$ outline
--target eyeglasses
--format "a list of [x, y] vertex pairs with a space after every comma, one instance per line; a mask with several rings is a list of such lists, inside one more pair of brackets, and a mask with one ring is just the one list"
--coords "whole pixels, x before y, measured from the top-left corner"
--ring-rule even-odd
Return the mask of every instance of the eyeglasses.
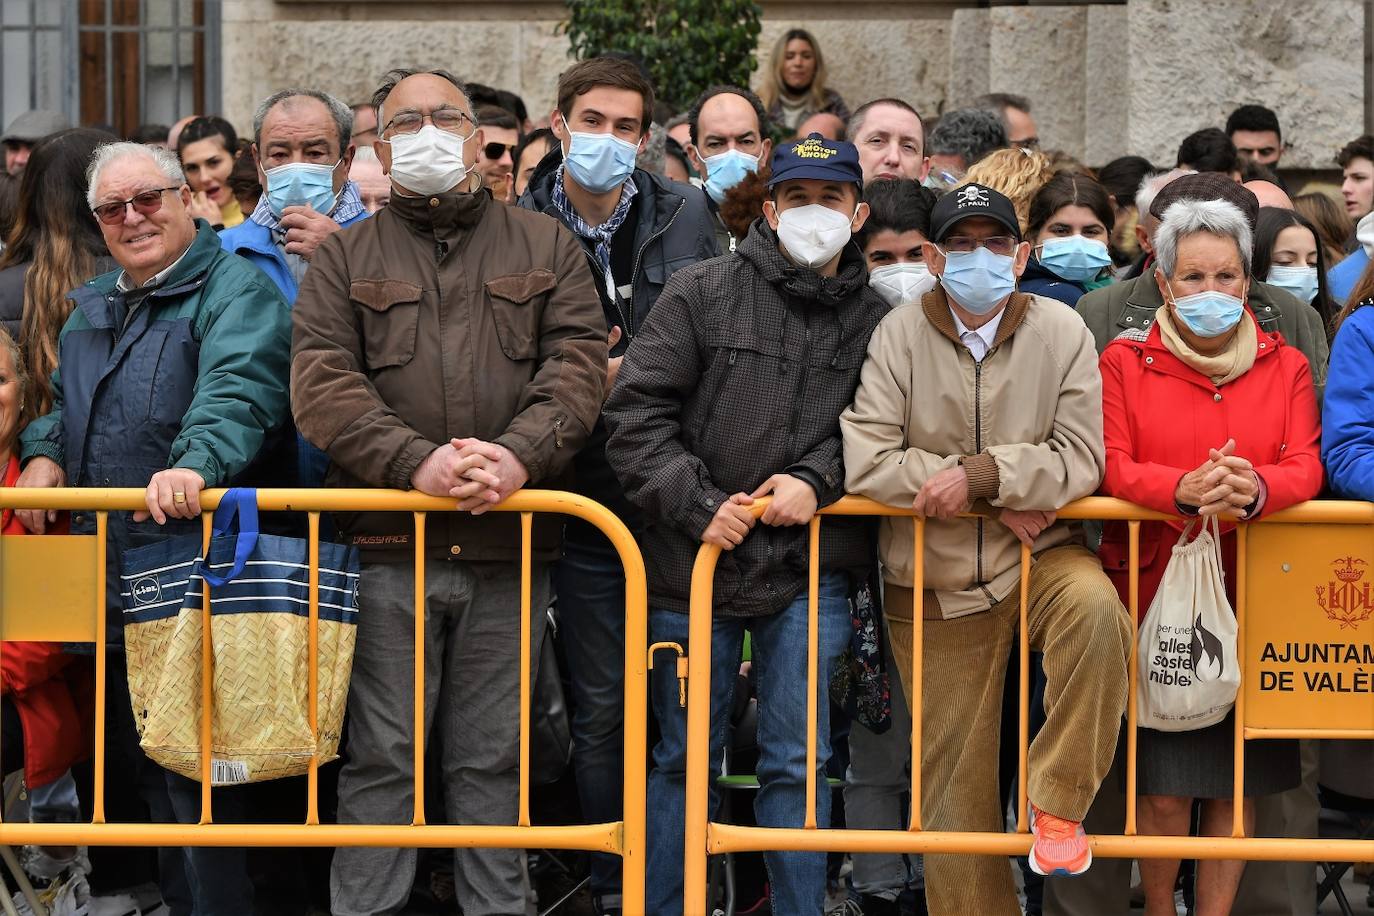
[[180, 185], [141, 192], [127, 200], [103, 204], [93, 208], [92, 212], [99, 221], [107, 225], [117, 225], [124, 221], [127, 207], [131, 204], [137, 212], [148, 217], [161, 209], [163, 200], [162, 196], [165, 192], [179, 190]]
[[952, 236], [945, 239], [939, 246], [943, 253], [969, 253], [982, 246], [995, 254], [1005, 256], [1012, 255], [1018, 244], [1015, 238], [1008, 236], [998, 236], [982, 239], [966, 236]]
[[418, 112], [402, 112], [393, 117], [383, 129], [383, 133], [390, 131], [396, 134], [418, 133], [427, 117], [433, 125], [441, 130], [457, 133], [464, 130], [464, 124], [471, 124], [471, 119], [459, 109], [444, 108], [435, 110], [426, 115]]
[[499, 160], [506, 152], [512, 152], [515, 148], [515, 144], [504, 144], [496, 142], [492, 142], [484, 145], [482, 149], [484, 157], [489, 160]]

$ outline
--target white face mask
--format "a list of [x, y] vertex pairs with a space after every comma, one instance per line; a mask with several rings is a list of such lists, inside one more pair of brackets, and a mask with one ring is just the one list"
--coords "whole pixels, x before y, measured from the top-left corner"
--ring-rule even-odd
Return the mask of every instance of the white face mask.
[[779, 223], [777, 231], [782, 246], [794, 261], [814, 269], [823, 266], [836, 256], [850, 240], [853, 215], [847, 215], [819, 204], [812, 204], [783, 211], [778, 214]]
[[883, 296], [890, 306], [894, 306], [919, 300], [925, 293], [933, 289], [938, 282], [938, 278], [930, 272], [926, 264], [922, 262], [907, 262], [887, 265], [870, 270], [869, 285]]
[[429, 195], [443, 193], [455, 188], [466, 179], [468, 172], [463, 156], [465, 142], [473, 136], [463, 137], [440, 129], [431, 124], [426, 124], [418, 132], [396, 135], [390, 140], [382, 140], [391, 144], [392, 158], [390, 178], [405, 189], [419, 195]]

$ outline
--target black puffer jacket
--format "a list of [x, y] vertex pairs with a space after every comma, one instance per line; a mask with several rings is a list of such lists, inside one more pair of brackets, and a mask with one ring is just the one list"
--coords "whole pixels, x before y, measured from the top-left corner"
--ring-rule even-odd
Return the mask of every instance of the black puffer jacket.
[[[889, 307], [870, 287], [862, 255], [852, 243], [845, 249], [837, 277], [828, 278], [792, 264], [779, 252], [777, 236], [759, 219], [735, 253], [684, 269], [673, 276], [625, 359], [605, 415], [610, 434], [606, 457], [645, 516], [644, 550], [652, 607], [687, 612], [691, 570], [704, 532], [719, 506], [734, 492], [751, 492], [774, 473], [787, 472], [806, 480], [817, 490], [819, 506], [829, 505], [845, 494], [839, 415], [852, 401], [872, 332]], [[756, 526], [740, 546], [720, 557], [715, 582], [716, 613], [761, 617], [782, 610], [804, 590], [807, 571], [807, 529]], [[865, 520], [836, 519], [822, 523], [821, 561], [827, 568], [861, 570], [872, 564], [871, 529]]]

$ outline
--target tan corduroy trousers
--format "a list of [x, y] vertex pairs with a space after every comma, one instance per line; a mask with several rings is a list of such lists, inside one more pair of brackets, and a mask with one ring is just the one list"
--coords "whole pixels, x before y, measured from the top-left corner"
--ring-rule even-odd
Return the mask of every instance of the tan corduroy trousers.
[[[1028, 622], [1030, 646], [1044, 656], [1046, 723], [1029, 748], [1028, 798], [1040, 809], [1061, 817], [1081, 821], [1111, 763], [1127, 698], [1127, 662], [1131, 638], [1127, 614], [1095, 555], [1078, 545], [1050, 549], [1034, 559], [1029, 578]], [[988, 611], [950, 620], [923, 620], [922, 819], [926, 830], [1001, 832], [1005, 824], [998, 789], [998, 752], [1004, 679], [1019, 620], [1019, 589]], [[1007, 857], [926, 855], [925, 864], [926, 897], [931, 916], [1013, 916], [1020, 913]], [[885, 604], [892, 647], [907, 695], [911, 694], [912, 589], [886, 585]]]

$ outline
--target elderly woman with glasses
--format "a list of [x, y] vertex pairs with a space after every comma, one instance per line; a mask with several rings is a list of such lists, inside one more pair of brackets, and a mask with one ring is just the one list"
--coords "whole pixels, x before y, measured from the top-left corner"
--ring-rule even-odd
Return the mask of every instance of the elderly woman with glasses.
[[[180, 775], [161, 770], [141, 752], [125, 679], [118, 560], [123, 551], [178, 534], [199, 533], [200, 491], [240, 481], [288, 416], [290, 317], [287, 304], [271, 281], [244, 259], [224, 251], [211, 224], [190, 214], [192, 196], [176, 156], [167, 150], [120, 141], [96, 148], [88, 173], [87, 201], [117, 267], [68, 294], [74, 307], [58, 339], [58, 370], [52, 374], [53, 410], [31, 422], [20, 437], [21, 487], [137, 487], [145, 490], [146, 506], [135, 513], [109, 513], [106, 640], [110, 653], [106, 731], [111, 759], [128, 760], [137, 771], [141, 797], [151, 812], [193, 823], [199, 816], [199, 786]], [[159, 862], [165, 900], [190, 884], [197, 913], [251, 913], [253, 888], [247, 877], [243, 849], [167, 849]], [[56, 513], [22, 509], [18, 514], [26, 528], [40, 534], [56, 521]], [[74, 535], [96, 532], [95, 513], [76, 512], [70, 518]], [[215, 800], [215, 817], [233, 820], [235, 804], [231, 796]]]
[[[1155, 278], [1164, 301], [1150, 329], [1126, 331], [1106, 348], [1101, 358], [1107, 467], [1102, 492], [1175, 517], [1171, 522], [1144, 522], [1140, 531], [1138, 607], [1143, 614], [1158, 591], [1175, 542], [1190, 516], [1215, 516], [1227, 521], [1255, 519], [1316, 496], [1324, 480], [1318, 450], [1321, 428], [1308, 360], [1278, 334], [1261, 331], [1246, 302], [1251, 283], [1252, 230], [1238, 207], [1223, 200], [1180, 200], [1169, 207], [1155, 238]], [[1185, 732], [1140, 731], [1138, 749], [1139, 831], [1149, 835], [1187, 835], [1193, 799], [1202, 800], [1200, 832], [1206, 836], [1231, 834], [1234, 721], [1230, 717], [1211, 727]], [[1253, 797], [1292, 789], [1300, 777], [1295, 743], [1265, 740], [1247, 745], [1244, 788], [1247, 834], [1253, 829]], [[1241, 861], [1201, 861], [1197, 870], [1196, 914], [1229, 914], [1245, 863]], [[1140, 861], [1148, 916], [1173, 913], [1178, 859]], [[1107, 523], [1099, 553], [1124, 602], [1130, 582], [1126, 523]], [[1235, 538], [1233, 525], [1222, 524], [1222, 551], [1228, 590], [1234, 603]]]

